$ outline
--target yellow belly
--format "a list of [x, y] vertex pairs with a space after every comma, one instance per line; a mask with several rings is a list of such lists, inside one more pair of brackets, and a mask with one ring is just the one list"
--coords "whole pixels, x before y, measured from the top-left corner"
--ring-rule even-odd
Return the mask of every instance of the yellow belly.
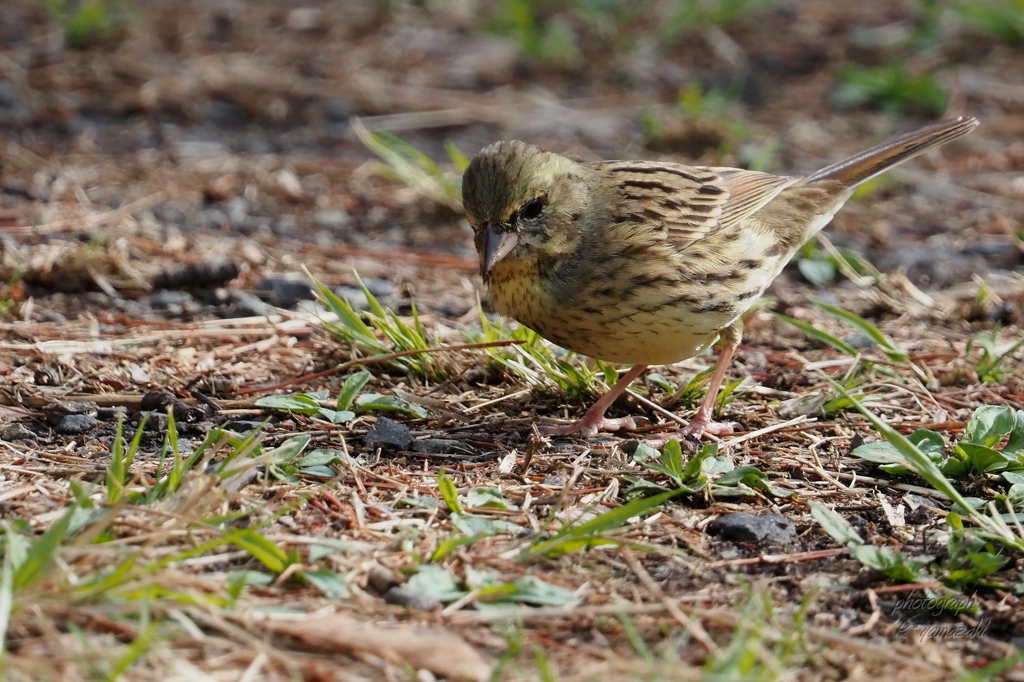
[[532, 287], [516, 286], [518, 277], [500, 282], [492, 282], [489, 288], [489, 299], [498, 312], [521, 322], [554, 343], [567, 349], [609, 362], [653, 365], [672, 364], [695, 356], [714, 342], [720, 329], [731, 323], [734, 316], [710, 313], [694, 315], [682, 307], [664, 307], [654, 311], [638, 310], [635, 305], [624, 303], [594, 307], [583, 301], [570, 304], [557, 302], [543, 292]]

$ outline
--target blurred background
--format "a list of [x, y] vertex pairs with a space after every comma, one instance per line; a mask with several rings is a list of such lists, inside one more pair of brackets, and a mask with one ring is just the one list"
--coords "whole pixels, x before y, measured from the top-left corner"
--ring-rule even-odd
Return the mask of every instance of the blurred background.
[[[88, 276], [54, 270], [58, 258], [48, 252], [43, 275], [21, 247], [70, 235], [80, 243], [116, 233], [129, 236], [120, 266], [114, 256], [97, 265], [115, 290], [152, 281], [160, 259], [187, 260], [217, 252], [241, 255], [243, 283], [260, 284], [250, 270], [296, 269], [271, 248], [296, 243], [326, 248], [391, 249], [400, 262], [427, 262], [415, 254], [444, 252], [452, 259], [437, 261], [470, 277], [476, 260], [458, 202], [460, 165], [480, 147], [497, 139], [518, 138], [582, 158], [659, 158], [788, 173], [805, 173], [901, 132], [948, 115], [973, 114], [983, 121], [977, 133], [873, 182], [859, 194], [872, 196], [839, 214], [830, 233], [839, 248], [886, 271], [903, 271], [918, 287], [947, 287], [993, 270], [1020, 270], [1024, 177], [1024, 0], [859, 0], [363, 0], [292, 2], [273, 0], [4, 0], [0, 21], [0, 226], [7, 234], [2, 280], [16, 271], [49, 287], [97, 289]], [[800, 275], [817, 286], [834, 279], [837, 265], [811, 247], [803, 255]], [[262, 244], [263, 254], [238, 249], [239, 244]], [[453, 315], [472, 304], [440, 306]]]

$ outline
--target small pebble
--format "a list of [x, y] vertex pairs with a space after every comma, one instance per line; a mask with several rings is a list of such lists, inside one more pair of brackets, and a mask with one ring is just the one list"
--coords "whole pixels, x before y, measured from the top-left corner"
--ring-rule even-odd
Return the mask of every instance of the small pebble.
[[385, 594], [391, 589], [399, 586], [402, 582], [399, 576], [394, 572], [380, 564], [374, 563], [371, 567], [367, 575], [367, 583], [369, 587], [379, 594]]
[[56, 401], [43, 407], [42, 411], [48, 423], [55, 426], [67, 415], [86, 415], [94, 417], [98, 414], [98, 406], [95, 402], [89, 401]]
[[94, 415], [90, 414], [67, 414], [62, 417], [54, 427], [55, 432], [62, 435], [74, 435], [88, 432], [97, 426], [98, 421]]
[[311, 291], [312, 285], [307, 277], [298, 273], [279, 273], [266, 276], [256, 286], [256, 291], [260, 293], [274, 305], [283, 308], [291, 308], [299, 301], [311, 298]]
[[400, 586], [390, 588], [385, 594], [383, 598], [386, 603], [403, 606], [407, 608], [424, 611], [432, 611], [440, 607], [441, 603], [436, 597], [424, 593], [412, 591]]
[[36, 434], [20, 423], [15, 423], [7, 426], [0, 430], [0, 440], [8, 442], [32, 440], [36, 438]]
[[452, 439], [428, 438], [413, 441], [411, 447], [412, 451], [427, 454], [454, 454], [471, 455], [478, 454], [475, 449], [461, 441]]
[[739, 512], [720, 516], [707, 526], [707, 533], [720, 539], [733, 542], [766, 545], [790, 543], [796, 539], [796, 531], [792, 521], [780, 514], [765, 514], [757, 515], [744, 512]]
[[371, 446], [378, 445], [384, 449], [395, 450], [408, 450], [413, 440], [410, 430], [404, 425], [385, 417], [379, 417], [373, 427], [369, 429], [365, 437], [365, 444]]

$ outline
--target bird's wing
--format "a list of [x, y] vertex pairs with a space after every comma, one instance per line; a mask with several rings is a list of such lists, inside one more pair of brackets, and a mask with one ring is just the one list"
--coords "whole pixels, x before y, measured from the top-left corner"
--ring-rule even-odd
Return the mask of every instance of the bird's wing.
[[720, 231], [730, 228], [754, 213], [799, 179], [731, 168], [694, 167], [670, 163], [614, 161], [599, 164], [601, 170], [612, 175], [621, 194], [620, 212], [615, 220], [648, 226], [659, 225], [665, 230], [665, 239], [681, 249]]

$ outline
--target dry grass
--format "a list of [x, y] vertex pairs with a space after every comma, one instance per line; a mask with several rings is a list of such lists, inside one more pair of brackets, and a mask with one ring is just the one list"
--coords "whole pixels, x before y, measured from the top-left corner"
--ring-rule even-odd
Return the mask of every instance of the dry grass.
[[[977, 133], [852, 202], [808, 258], [815, 272], [836, 271], [832, 284], [815, 288], [787, 270], [748, 319], [723, 415], [740, 429], [695, 454], [693, 446], [654, 454], [624, 437], [547, 440], [533, 424], [577, 416], [615, 370], [561, 353], [517, 327], [480, 312], [471, 241], [454, 200], [459, 154], [442, 150], [449, 135], [467, 152], [494, 138], [521, 136], [587, 157], [667, 155], [786, 171], [806, 170], [911, 122], [864, 110], [836, 114], [829, 106], [836, 69], [865, 52], [881, 63], [902, 59], [890, 40], [869, 51], [864, 35], [922, 41], [926, 22], [914, 8], [810, 2], [798, 16], [781, 9], [729, 20], [701, 15], [699, 32], [634, 51], [628, 30], [650, 39], [657, 15], [621, 18], [613, 35], [565, 10], [538, 17], [540, 37], [499, 27], [501, 17], [437, 12], [433, 3], [354, 3], [351, 17], [327, 8], [308, 29], [272, 2], [198, 9], [168, 1], [112, 46], [37, 53], [57, 29], [35, 3], [16, 2], [29, 41], [14, 40], [0, 16], [1, 72], [32, 116], [3, 141], [0, 271], [0, 471], [0, 624], [3, 679], [416, 680], [702, 680], [1021, 679], [1021, 529], [1006, 508], [1021, 512], [1022, 482], [998, 468], [952, 477], [952, 493], [998, 506], [956, 510], [941, 479], [891, 473], [852, 453], [882, 435], [833, 381], [903, 435], [930, 428], [954, 450], [979, 407], [1024, 405], [1022, 313], [1019, 91], [1014, 88], [1021, 49], [967, 32], [944, 14], [940, 43], [908, 57], [911, 71], [934, 74], [958, 108], [985, 119]], [[358, 299], [356, 269], [388, 308], [342, 343], [316, 315], [248, 305], [246, 297], [267, 276], [302, 270]], [[701, 389], [690, 381], [713, 361], [709, 355], [651, 373], [614, 410], [646, 416], [639, 438], [688, 416]], [[836, 256], [852, 249], [870, 258], [928, 247], [954, 256], [988, 246], [989, 270], [940, 287], [910, 268], [883, 272]], [[324, 98], [342, 99], [370, 130], [397, 132], [443, 162], [392, 173], [318, 108]], [[466, 27], [493, 20], [522, 54], [503, 72], [466, 85], [445, 60], [476, 53], [492, 34]], [[772, 95], [753, 105], [713, 88], [689, 87], [677, 107], [678, 72], [648, 68], [661, 57], [714, 85], [724, 63]], [[723, 538], [712, 524], [736, 512], [782, 515], [795, 531], [779, 542]], [[191, 295], [155, 303], [160, 276]], [[381, 447], [387, 417], [411, 443]], [[558, 40], [582, 35], [583, 65]], [[777, 36], [798, 20], [800, 40], [780, 46]], [[121, 152], [126, 133], [156, 140]], [[267, 396], [289, 396], [291, 411], [266, 406]], [[597, 37], [616, 41], [616, 53], [593, 52]]]

